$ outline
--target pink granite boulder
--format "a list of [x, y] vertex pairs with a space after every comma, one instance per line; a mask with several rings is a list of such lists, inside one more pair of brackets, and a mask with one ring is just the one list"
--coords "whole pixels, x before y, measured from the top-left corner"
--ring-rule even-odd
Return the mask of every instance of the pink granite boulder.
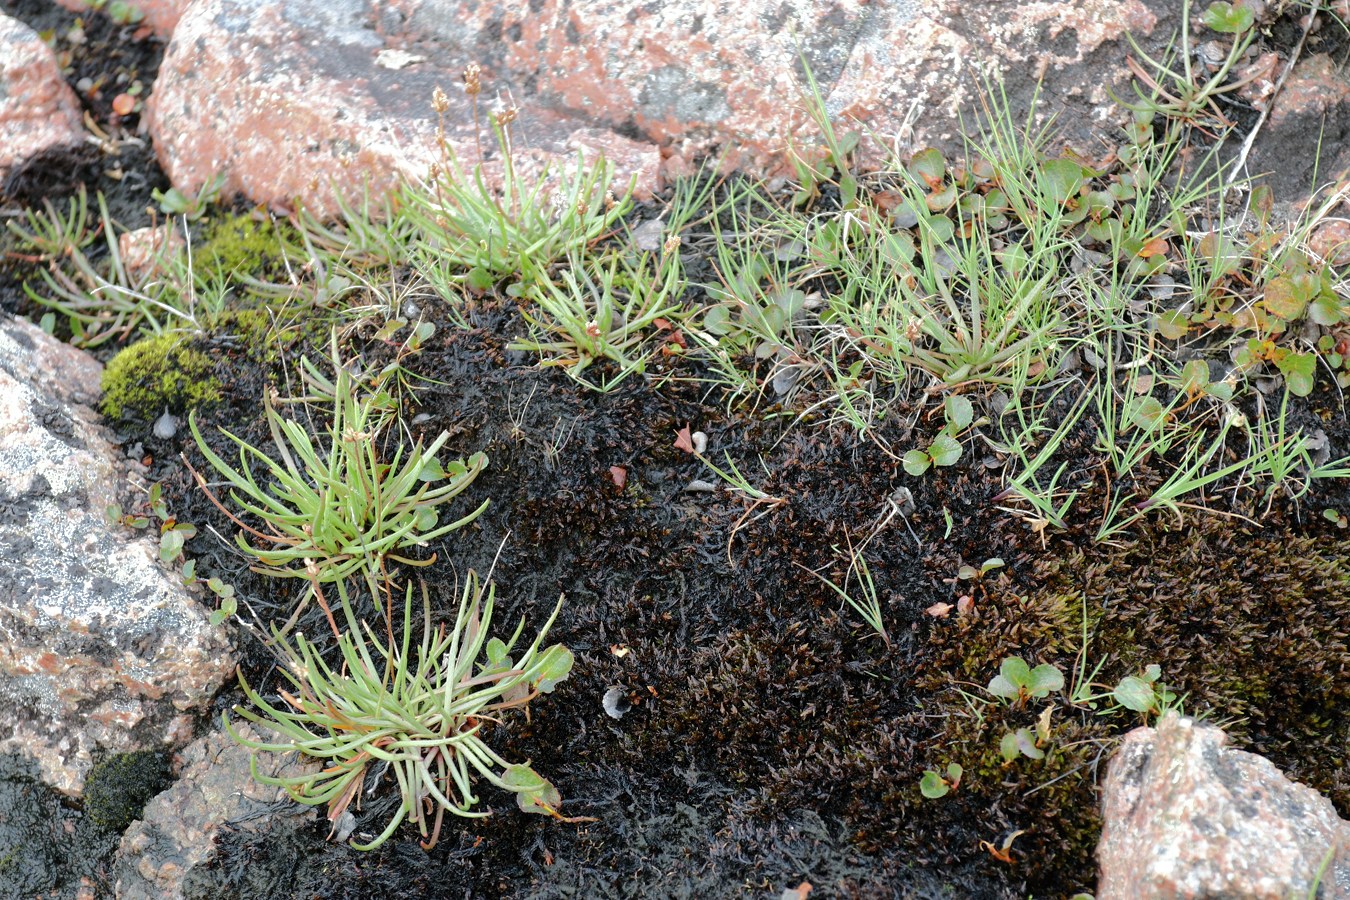
[[1339, 818], [1329, 801], [1311, 788], [1291, 782], [1262, 756], [1225, 747], [1227, 736], [1219, 729], [1170, 713], [1154, 728], [1139, 728], [1127, 735], [1109, 765], [1103, 789], [1104, 829], [1097, 851], [1101, 874], [1096, 895], [1099, 900], [1152, 900], [1223, 897], [1232, 900], [1284, 900], [1306, 896], [1317, 883], [1321, 900], [1350, 897], [1350, 823]]
[[83, 139], [80, 106], [71, 88], [66, 84], [51, 48], [29, 27], [0, 12], [0, 183], [13, 167], [38, 153], [55, 147], [79, 143]]
[[[189, 6], [174, 33], [147, 109], [147, 122], [164, 169], [178, 188], [194, 192], [218, 173], [224, 173], [223, 191], [286, 210], [298, 200], [322, 216], [336, 212], [336, 195], [356, 200], [365, 188], [376, 194], [390, 190], [402, 178], [423, 178], [442, 158], [436, 129], [442, 126], [447, 143], [468, 166], [479, 161], [480, 143], [489, 162], [496, 162], [485, 103], [476, 128], [471, 105], [461, 88], [462, 73], [471, 59], [452, 51], [414, 52], [387, 38], [376, 11], [383, 5], [363, 0], [294, 0], [285, 4], [255, 0], [199, 0]], [[513, 130], [524, 161], [536, 167], [546, 164], [571, 165], [581, 150], [589, 159], [602, 152], [612, 165], [616, 184], [625, 185], [636, 175], [640, 197], [659, 188], [657, 147], [631, 140], [582, 119], [539, 108], [525, 109]], [[454, 98], [441, 119], [433, 105], [433, 93], [438, 87]]]
[[1014, 96], [1029, 97], [1038, 79], [1046, 80], [1047, 111], [1066, 110], [1068, 124], [1091, 123], [1099, 133], [1118, 118], [1106, 89], [1124, 85], [1122, 42], [1126, 31], [1147, 36], [1175, 4], [1129, 0], [1060, 0], [1015, 4], [983, 4], [954, 0], [788, 4], [761, 0], [712, 6], [698, 0], [668, 0], [657, 5], [633, 0], [602, 4], [575, 0], [521, 0], [494, 4], [439, 0], [393, 0], [406, 39], [422, 53], [446, 46], [471, 55], [509, 88], [555, 110], [582, 115], [661, 143], [677, 159], [725, 146], [746, 163], [773, 165], [791, 138], [810, 124], [804, 111], [809, 95], [803, 59], [819, 82], [827, 110], [837, 119], [852, 120], [903, 147], [948, 142], [960, 133], [960, 117], [975, 112], [982, 72], [1004, 78]]

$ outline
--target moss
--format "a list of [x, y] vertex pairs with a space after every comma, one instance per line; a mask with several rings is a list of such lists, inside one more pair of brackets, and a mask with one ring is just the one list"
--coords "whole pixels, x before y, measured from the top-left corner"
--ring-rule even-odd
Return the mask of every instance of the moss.
[[[936, 724], [935, 733], [921, 745], [922, 766], [940, 770], [950, 763], [960, 764], [965, 772], [959, 790], [937, 802], [921, 797], [916, 778], [895, 802], [911, 811], [913, 820], [930, 822], [924, 841], [944, 844], [988, 842], [997, 848], [1014, 831], [1024, 832], [1011, 843], [1016, 870], [1034, 888], [1057, 894], [1091, 889], [1092, 857], [1101, 827], [1093, 783], [1095, 758], [1122, 727], [1120, 722], [1067, 706], [1059, 696], [1017, 705], [992, 700], [983, 689], [1008, 656], [1018, 655], [1033, 665], [1045, 662], [1057, 666], [1071, 683], [1075, 657], [1082, 642], [1084, 593], [1057, 583], [1052, 589], [1015, 593], [1009, 580], [996, 580], [975, 614], [934, 623], [928, 642], [931, 658], [919, 664], [915, 695], [924, 699], [921, 715]], [[1042, 747], [1046, 758], [1004, 761], [999, 749], [1003, 736], [1022, 728], [1035, 730], [1038, 716], [1052, 705], [1050, 741]], [[1089, 605], [1089, 629], [1095, 618]]]
[[1234, 528], [1230, 519], [1215, 519], [1182, 533], [1155, 533], [1131, 547], [1105, 552], [1090, 566], [1051, 561], [1043, 574], [1053, 583], [1076, 583], [1093, 602], [1110, 610], [1094, 638], [1094, 654], [1108, 661], [1100, 680], [1113, 681], [1152, 662], [1161, 665], [1163, 682], [1186, 696], [1186, 712], [1205, 715], [1225, 726], [1237, 747], [1262, 753], [1294, 779], [1327, 793], [1342, 815], [1350, 814], [1350, 776], [1346, 749], [1350, 744], [1350, 656], [1344, 636], [1350, 632], [1350, 540], [1328, 540], [1285, 531]]
[[278, 327], [268, 309], [263, 307], [230, 310], [222, 314], [211, 326], [210, 337], [213, 344], [224, 348], [241, 349], [256, 362], [269, 367], [278, 360], [281, 354], [281, 348], [297, 339], [294, 328], [288, 333], [286, 329]]
[[202, 245], [193, 252], [196, 264], [221, 275], [234, 277], [245, 275], [266, 279], [276, 277], [284, 272], [283, 243], [291, 237], [293, 232], [289, 225], [249, 213], [230, 216], [214, 221], [206, 228]]
[[139, 341], [125, 348], [109, 361], [102, 378], [103, 391], [102, 410], [111, 420], [133, 415], [145, 420], [154, 419], [166, 409], [176, 413], [221, 400], [220, 382], [213, 375], [214, 366], [210, 357], [193, 347], [188, 339], [182, 335], [167, 334]]
[[113, 755], [95, 765], [86, 779], [84, 796], [85, 812], [97, 825], [116, 832], [124, 831], [129, 824], [140, 816], [147, 802], [172, 782], [165, 754], [151, 751], [138, 751], [130, 753]]
[[[1059, 666], [1071, 688], [1086, 616], [1091, 642], [1084, 660], [1100, 691], [1153, 663], [1161, 665], [1163, 682], [1185, 697], [1185, 711], [1223, 723], [1236, 746], [1264, 754], [1291, 777], [1326, 793], [1344, 816], [1350, 809], [1350, 685], [1344, 674], [1350, 671], [1350, 541], [1316, 538], [1281, 529], [1236, 529], [1229, 518], [1193, 521], [1184, 533], [1157, 531], [1125, 546], [1091, 545], [1038, 559], [1025, 595], [993, 591], [972, 616], [932, 623], [927, 657], [916, 666], [915, 693], [933, 730], [916, 751], [922, 767], [939, 769], [956, 762], [966, 772], [959, 790], [936, 802], [921, 798], [915, 778], [908, 790], [888, 799], [909, 812], [928, 845], [986, 840], [996, 846], [1013, 830], [1026, 831], [1013, 842], [1015, 865], [1032, 891], [1056, 895], [1091, 888], [1092, 855], [1101, 827], [1094, 784], [1118, 737], [1140, 723], [1139, 715], [1070, 706], [1063, 695], [1019, 706], [987, 701], [983, 688], [1010, 654]], [[1045, 760], [1002, 760], [998, 746], [1004, 734], [1035, 726], [1039, 713], [1054, 704]], [[969, 822], [979, 822], [980, 834], [970, 834]]]

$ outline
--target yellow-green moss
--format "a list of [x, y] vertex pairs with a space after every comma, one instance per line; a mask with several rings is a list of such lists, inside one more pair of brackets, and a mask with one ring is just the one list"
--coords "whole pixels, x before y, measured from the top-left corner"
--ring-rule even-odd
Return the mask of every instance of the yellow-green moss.
[[166, 409], [177, 414], [221, 399], [220, 384], [213, 374], [213, 363], [210, 357], [192, 346], [191, 341], [183, 335], [167, 334], [141, 340], [125, 348], [109, 361], [102, 378], [103, 391], [102, 412], [112, 420], [132, 415], [148, 420], [159, 416]]
[[206, 228], [202, 245], [194, 251], [194, 264], [221, 275], [232, 277], [247, 275], [263, 278], [270, 278], [283, 271], [283, 242], [291, 229], [289, 225], [276, 225], [268, 218], [256, 218], [251, 214], [246, 213], [218, 219]]

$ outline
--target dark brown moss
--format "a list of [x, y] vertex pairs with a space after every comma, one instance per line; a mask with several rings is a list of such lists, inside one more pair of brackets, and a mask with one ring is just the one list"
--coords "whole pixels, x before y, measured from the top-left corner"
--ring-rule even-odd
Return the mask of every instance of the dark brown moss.
[[1152, 662], [1161, 665], [1165, 682], [1187, 695], [1186, 711], [1222, 721], [1237, 746], [1264, 754], [1292, 777], [1328, 794], [1343, 816], [1350, 812], [1350, 786], [1347, 782], [1346, 751], [1350, 736], [1350, 541], [1308, 536], [1289, 531], [1237, 528], [1230, 519], [1210, 518], [1183, 532], [1156, 533], [1123, 550], [1098, 556], [1085, 566], [1083, 557], [1047, 562], [1043, 574], [1050, 583], [1072, 580], [1081, 584], [1087, 601], [1109, 611], [1098, 632], [1098, 647], [1121, 675]]

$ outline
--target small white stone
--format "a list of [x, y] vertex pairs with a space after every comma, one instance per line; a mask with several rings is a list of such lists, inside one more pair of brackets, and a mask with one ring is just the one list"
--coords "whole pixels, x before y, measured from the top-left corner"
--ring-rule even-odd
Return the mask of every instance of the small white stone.
[[610, 717], [616, 720], [621, 719], [631, 708], [631, 703], [626, 696], [623, 688], [619, 686], [611, 686], [603, 696], [602, 703], [605, 713]]
[[152, 431], [155, 437], [166, 440], [172, 438], [176, 434], [179, 424], [178, 419], [167, 410], [157, 419], [152, 428]]

